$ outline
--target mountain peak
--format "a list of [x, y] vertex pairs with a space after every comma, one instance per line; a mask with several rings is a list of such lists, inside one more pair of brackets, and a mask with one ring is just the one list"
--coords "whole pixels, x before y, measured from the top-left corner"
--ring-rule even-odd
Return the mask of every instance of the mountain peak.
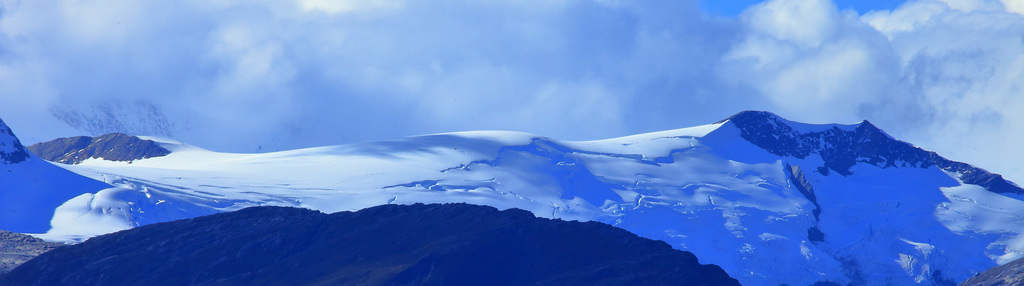
[[854, 130], [859, 133], [864, 134], [871, 134], [876, 136], [879, 135], [886, 137], [892, 140], [897, 140], [867, 120], [863, 120], [857, 124]]
[[832, 171], [844, 176], [852, 175], [851, 167], [859, 163], [864, 163], [883, 168], [896, 167], [906, 167], [925, 168], [936, 166], [945, 171], [956, 174], [963, 183], [979, 185], [994, 192], [1024, 194], [1024, 190], [998, 175], [965, 163], [953, 161], [894, 138], [866, 120], [854, 125], [829, 124], [817, 125], [793, 122], [772, 113], [763, 111], [743, 111], [721, 122], [731, 122], [739, 131], [742, 138], [775, 155], [802, 159], [817, 154], [825, 163], [816, 170], [821, 174], [829, 175]]
[[30, 157], [29, 153], [14, 134], [12, 130], [0, 118], [0, 165], [5, 164], [11, 164], [20, 163]]
[[863, 120], [857, 124], [856, 125], [858, 129], [869, 129], [881, 131], [880, 129], [867, 120]]
[[725, 119], [716, 123], [722, 123], [730, 121], [735, 122], [773, 122], [785, 120], [779, 116], [771, 112], [765, 111], [749, 110], [745, 110], [737, 113]]

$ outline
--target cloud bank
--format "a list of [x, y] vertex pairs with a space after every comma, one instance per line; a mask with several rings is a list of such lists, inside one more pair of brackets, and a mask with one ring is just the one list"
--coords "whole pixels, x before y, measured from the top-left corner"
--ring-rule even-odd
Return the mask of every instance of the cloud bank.
[[1024, 171], [1015, 162], [1024, 162], [1024, 88], [1024, 0], [910, 0], [895, 9], [858, 14], [826, 0], [771, 0], [750, 7], [739, 16], [726, 18], [702, 13], [698, 1], [563, 0], [551, 1], [386, 0], [360, 1], [265, 1], [3, 0], [0, 11], [0, 115], [28, 142], [78, 134], [116, 131], [169, 136], [215, 150], [250, 152], [336, 144], [440, 132], [487, 129], [517, 130], [564, 139], [594, 139], [705, 124], [746, 109], [768, 110], [797, 121], [854, 123], [866, 118], [891, 134], [954, 159], [969, 162], [1024, 182]]

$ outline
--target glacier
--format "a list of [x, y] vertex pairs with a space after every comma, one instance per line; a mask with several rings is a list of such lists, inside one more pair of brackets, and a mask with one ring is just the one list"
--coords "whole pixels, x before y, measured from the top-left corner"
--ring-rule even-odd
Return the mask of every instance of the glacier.
[[852, 125], [795, 123], [766, 112], [743, 112], [720, 122], [694, 127], [594, 141], [565, 141], [524, 133], [504, 131], [474, 131], [417, 136], [402, 139], [254, 154], [219, 153], [165, 138], [146, 137], [172, 152], [165, 156], [124, 162], [91, 158], [74, 165], [57, 164], [62, 168], [105, 184], [105, 188], [75, 194], [49, 210], [50, 228], [34, 234], [46, 240], [72, 242], [131, 227], [264, 205], [303, 207], [328, 212], [351, 211], [379, 205], [457, 202], [527, 210], [540, 217], [604, 222], [696, 254], [702, 262], [719, 265], [744, 285], [953, 285], [991, 267], [1014, 260], [1024, 255], [1024, 192], [1014, 184], [976, 167], [945, 159], [887, 135], [866, 121]]

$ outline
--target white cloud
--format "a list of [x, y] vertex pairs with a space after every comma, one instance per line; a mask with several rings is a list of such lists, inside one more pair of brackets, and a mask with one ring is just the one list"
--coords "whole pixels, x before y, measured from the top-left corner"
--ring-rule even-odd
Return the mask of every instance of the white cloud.
[[960, 10], [966, 12], [971, 12], [977, 10], [1002, 10], [1002, 6], [1000, 1], [984, 0], [937, 0], [945, 3], [953, 9]]
[[1001, 0], [1002, 4], [1005, 6], [1008, 11], [1020, 14], [1024, 14], [1024, 0]]
[[749, 86], [774, 103], [776, 111], [797, 120], [855, 122], [861, 118], [860, 107], [891, 95], [891, 89], [898, 78], [899, 60], [881, 36], [873, 29], [848, 12], [843, 14], [829, 1], [769, 1], [753, 7], [743, 14], [748, 28], [743, 34], [744, 40], [733, 46], [724, 59], [720, 74], [733, 77], [735, 83]]
[[299, 4], [302, 9], [309, 11], [321, 11], [330, 14], [338, 14], [380, 9], [398, 9], [404, 7], [404, 3], [399, 0], [298, 0]]
[[769, 35], [775, 38], [795, 44], [802, 48], [814, 48], [836, 32], [838, 13], [836, 6], [830, 0], [795, 0], [791, 1], [767, 1], [756, 5], [744, 12], [743, 17], [747, 25], [751, 30]]
[[907, 32], [912, 31], [928, 21], [934, 16], [949, 12], [950, 7], [945, 3], [938, 1], [911, 1], [892, 11], [887, 10], [875, 11], [869, 12], [861, 18], [879, 31], [886, 34], [891, 34], [899, 32]]

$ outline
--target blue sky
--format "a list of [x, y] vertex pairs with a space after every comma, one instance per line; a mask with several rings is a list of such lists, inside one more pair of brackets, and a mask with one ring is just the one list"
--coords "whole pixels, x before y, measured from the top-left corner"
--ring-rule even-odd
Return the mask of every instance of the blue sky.
[[793, 120], [812, 123], [854, 123], [867, 119], [894, 136], [956, 160], [966, 161], [1024, 182], [1024, 171], [1017, 162], [1024, 161], [1024, 70], [1024, 0], [916, 0], [904, 3], [879, 1], [773, 0], [759, 3], [691, 0], [640, 1], [620, 0], [495, 0], [341, 0], [165, 1], [142, 3], [136, 0], [2, 0], [0, 6], [0, 116], [27, 144], [63, 136], [120, 132], [171, 137], [217, 151], [249, 152], [300, 148], [466, 130], [512, 130], [571, 140], [598, 139], [698, 125], [717, 121], [743, 110], [768, 110]]
[[[710, 13], [729, 17], [733, 17], [739, 15], [744, 10], [750, 6], [762, 2], [757, 0], [701, 0], [701, 8]], [[870, 11], [877, 10], [891, 10], [906, 2], [897, 0], [836, 0], [836, 6], [840, 9], [851, 9], [858, 12], [858, 14], [864, 14]]]

